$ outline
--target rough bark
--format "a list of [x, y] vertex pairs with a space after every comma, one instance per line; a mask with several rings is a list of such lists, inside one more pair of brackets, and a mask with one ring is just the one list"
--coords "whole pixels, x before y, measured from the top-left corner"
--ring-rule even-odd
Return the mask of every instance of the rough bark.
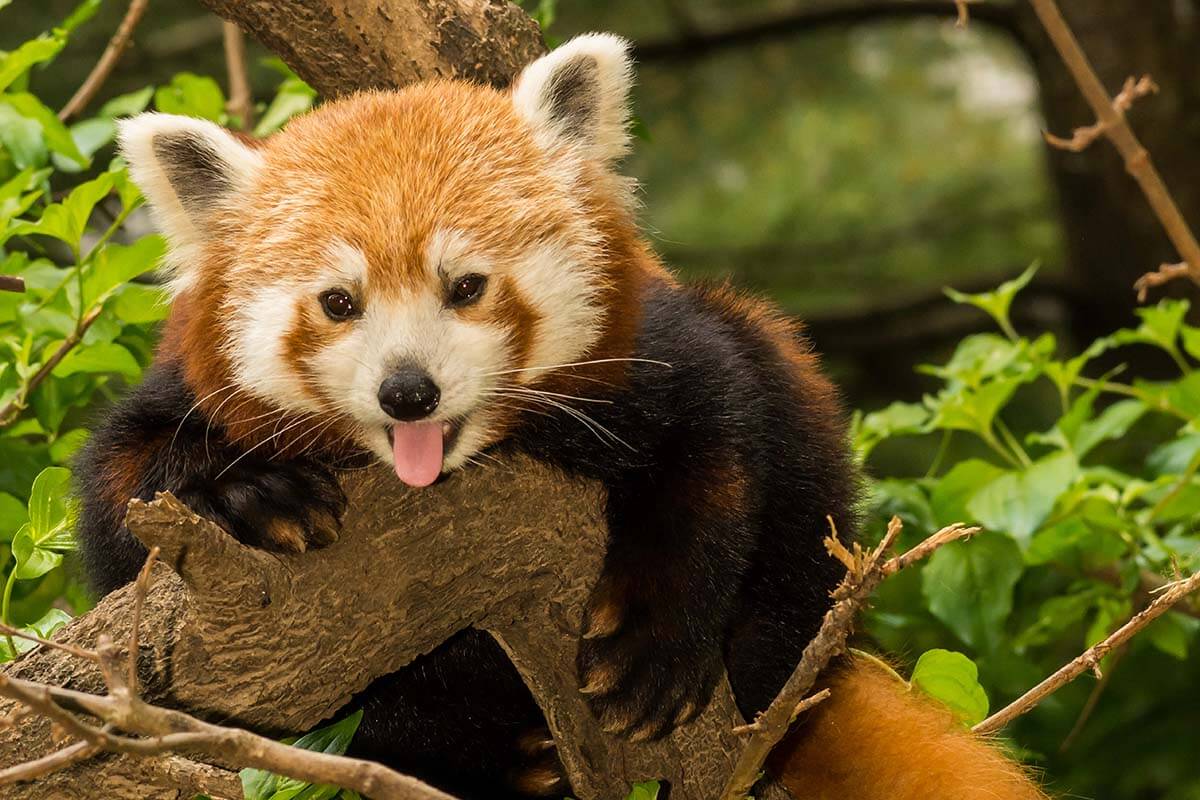
[[[634, 780], [669, 779], [674, 800], [711, 797], [727, 776], [738, 750], [732, 728], [741, 722], [727, 686], [699, 718], [657, 743], [632, 744], [602, 732], [576, 689], [574, 659], [583, 605], [601, 567], [606, 538], [602, 491], [596, 484], [572, 480], [530, 461], [516, 461], [508, 465], [460, 472], [430, 490], [406, 490], [382, 467], [359, 474], [347, 483], [351, 508], [342, 538], [328, 548], [299, 555], [276, 555], [244, 547], [167, 495], [149, 504], [132, 502], [127, 523], [140, 540], [163, 550], [155, 582], [147, 598], [140, 641], [139, 672], [147, 701], [184, 708], [213, 720], [279, 734], [307, 730], [343, 707], [353, 694], [469, 626], [489, 631], [507, 651], [541, 704], [580, 799], [620, 798]], [[191, 797], [171, 785], [173, 773], [160, 764], [108, 757], [87, 762], [4, 795], [13, 798], [85, 797], [130, 798]], [[98, 672], [60, 652], [38, 649], [8, 668], [11, 675], [88, 691], [103, 690]], [[132, 594], [128, 587], [106, 598], [90, 613], [72, 622], [57, 638], [90, 646], [102, 631], [118, 642], [128, 641]], [[0, 765], [44, 755], [51, 747], [49, 725], [30, 718], [0, 735]], [[189, 787], [206, 778], [216, 798], [225, 777], [190, 771]], [[12, 709], [0, 703], [0, 717]]]
[[[1129, 121], [1156, 164], [1187, 221], [1200, 227], [1200, 92], [1200, 5], [1193, 0], [1148, 3], [1141, 0], [1058, 0], [1061, 10], [1110, 94], [1118, 92], [1127, 77], [1149, 73], [1161, 87], [1160, 93], [1138, 101], [1128, 115]], [[1131, 321], [1134, 280], [1162, 263], [1180, 260], [1117, 152], [1106, 141], [1099, 141], [1080, 154], [1048, 148], [1049, 169], [1059, 196], [1071, 282], [1087, 291], [1077, 292], [1077, 331], [1083, 338], [1106, 333]], [[1019, 4], [1023, 37], [1041, 88], [1041, 102], [1048, 130], [1068, 138], [1074, 128], [1093, 123], [1095, 118], [1026, 2]], [[1186, 282], [1178, 282], [1169, 291], [1189, 295], [1196, 290]]]
[[539, 28], [521, 9], [504, 0], [200, 0], [208, 8], [239, 25], [274, 52], [323, 95], [334, 96], [357, 90], [396, 88], [420, 80], [442, 77], [460, 78], [501, 86], [507, 85], [520, 68], [546, 51]]

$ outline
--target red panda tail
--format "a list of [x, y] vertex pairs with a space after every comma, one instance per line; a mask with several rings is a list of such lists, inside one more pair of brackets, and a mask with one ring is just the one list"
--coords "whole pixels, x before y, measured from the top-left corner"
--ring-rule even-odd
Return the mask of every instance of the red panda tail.
[[1048, 800], [1023, 767], [1007, 758], [991, 742], [964, 729], [945, 708], [911, 690], [883, 668], [856, 657], [828, 683], [832, 696], [808, 712], [799, 729], [784, 740], [772, 755], [771, 770], [795, 796], [815, 800]]

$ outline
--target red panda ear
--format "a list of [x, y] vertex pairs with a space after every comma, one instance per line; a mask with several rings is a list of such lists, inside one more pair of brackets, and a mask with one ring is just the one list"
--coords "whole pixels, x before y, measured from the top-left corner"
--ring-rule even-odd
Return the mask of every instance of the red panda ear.
[[634, 79], [628, 42], [612, 34], [586, 34], [574, 38], [526, 67], [517, 79], [512, 93], [515, 108], [533, 127], [540, 142], [549, 149], [565, 149], [595, 160], [610, 162], [624, 156], [629, 144], [629, 93]]
[[131, 176], [145, 196], [156, 223], [172, 246], [166, 267], [171, 273], [171, 288], [178, 293], [191, 281], [188, 272], [198, 263], [194, 251], [202, 244], [211, 215], [223, 207], [231, 197], [251, 184], [261, 165], [261, 156], [226, 130], [210, 121], [168, 114], [144, 113], [118, 122], [118, 139], [121, 153], [129, 166]]

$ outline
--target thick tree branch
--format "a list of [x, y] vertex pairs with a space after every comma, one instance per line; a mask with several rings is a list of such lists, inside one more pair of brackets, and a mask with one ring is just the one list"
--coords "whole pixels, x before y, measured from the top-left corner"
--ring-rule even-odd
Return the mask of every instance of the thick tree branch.
[[546, 51], [537, 25], [519, 8], [504, 0], [200, 0], [208, 8], [239, 26], [281, 57], [297, 73], [326, 97], [368, 88], [396, 88], [420, 80], [440, 77], [459, 78], [506, 86], [519, 69]]
[[[551, 469], [525, 460], [455, 474], [433, 488], [405, 490], [388, 470], [376, 467], [347, 481], [351, 509], [341, 540], [322, 550], [288, 556], [248, 549], [165, 494], [151, 504], [131, 503], [127, 525], [145, 544], [161, 548], [154, 583], [145, 597], [137, 655], [137, 680], [146, 703], [185, 708], [192, 714], [274, 735], [308, 730], [335, 713], [374, 679], [394, 671], [467, 626], [487, 630], [502, 644], [540, 702], [580, 799], [623, 797], [633, 781], [659, 777], [671, 781], [675, 800], [706, 798], [728, 776], [738, 744], [733, 728], [741, 723], [727, 685], [700, 717], [658, 743], [631, 743], [602, 732], [577, 690], [574, 665], [578, 626], [586, 598], [599, 573], [606, 542], [602, 491], [593, 483], [569, 480]], [[7, 668], [8, 680], [66, 687], [52, 693], [58, 705], [73, 711], [102, 712], [89, 697], [104, 690], [106, 676], [130, 684], [123, 667], [82, 662], [63, 650], [38, 649]], [[175, 797], [155, 787], [130, 782], [147, 769], [132, 756], [107, 757], [74, 764], [30, 786], [11, 787], [5, 798], [42, 798], [57, 793], [118, 798]], [[73, 621], [56, 638], [60, 644], [88, 649], [103, 632], [115, 643], [131, 642], [137, 599], [134, 585], [106, 597], [91, 613]], [[0, 734], [0, 764], [10, 765], [42, 757], [57, 749], [46, 721], [32, 719]], [[123, 654], [130, 647], [110, 645], [111, 651]]]

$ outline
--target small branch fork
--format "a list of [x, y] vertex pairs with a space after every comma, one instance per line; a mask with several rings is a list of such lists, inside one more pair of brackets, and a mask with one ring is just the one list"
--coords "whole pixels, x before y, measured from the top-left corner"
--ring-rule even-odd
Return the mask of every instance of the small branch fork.
[[828, 689], [806, 697], [820, 673], [832, 658], [843, 651], [857, 615], [875, 589], [885, 578], [926, 557], [941, 546], [976, 533], [980, 529], [956, 524], [943, 529], [902, 555], [888, 559], [887, 555], [902, 530], [901, 519], [893, 517], [880, 545], [865, 553], [857, 543], [849, 550], [837, 538], [836, 529], [825, 541], [827, 550], [847, 568], [847, 574], [832, 595], [836, 603], [827, 613], [817, 634], [805, 649], [799, 663], [777, 697], [752, 723], [738, 728], [737, 732], [748, 734], [749, 738], [720, 797], [724, 800], [740, 800], [748, 795], [757, 779], [770, 752], [783, 737], [799, 714], [830, 696]]
[[1054, 0], [1029, 0], [1041, 23], [1097, 118], [1097, 123], [1076, 130], [1069, 140], [1045, 133], [1046, 140], [1051, 146], [1078, 153], [1102, 136], [1109, 139], [1125, 161], [1126, 169], [1138, 183], [1173, 245], [1183, 260], [1176, 264], [1163, 264], [1158, 270], [1142, 276], [1134, 285], [1140, 303], [1145, 301], [1148, 289], [1185, 276], [1200, 285], [1200, 245], [1154, 165], [1148, 152], [1137, 138], [1126, 119], [1126, 113], [1136, 100], [1156, 92], [1158, 88], [1148, 75], [1136, 80], [1129, 78], [1116, 98], [1110, 97]]
[[[454, 800], [449, 796], [419, 781], [371, 762], [295, 748], [243, 730], [210, 724], [184, 713], [147, 704], [138, 697], [137, 655], [141, 610], [151, 583], [151, 569], [160, 552], [153, 547], [136, 581], [133, 623], [124, 654], [105, 634], [99, 637], [94, 651], [52, 642], [5, 626], [3, 631], [99, 664], [108, 692], [105, 696], [70, 690], [0, 674], [0, 694], [23, 703], [25, 710], [0, 722], [13, 727], [31, 713], [46, 717], [66, 736], [77, 740], [41, 758], [0, 770], [0, 786], [38, 778], [104, 752], [151, 756], [183, 750], [218, 757], [224, 762], [268, 770], [312, 783], [338, 785], [381, 800]], [[99, 719], [100, 726], [85, 720], [85, 716]], [[136, 733], [140, 738], [116, 732]]]

